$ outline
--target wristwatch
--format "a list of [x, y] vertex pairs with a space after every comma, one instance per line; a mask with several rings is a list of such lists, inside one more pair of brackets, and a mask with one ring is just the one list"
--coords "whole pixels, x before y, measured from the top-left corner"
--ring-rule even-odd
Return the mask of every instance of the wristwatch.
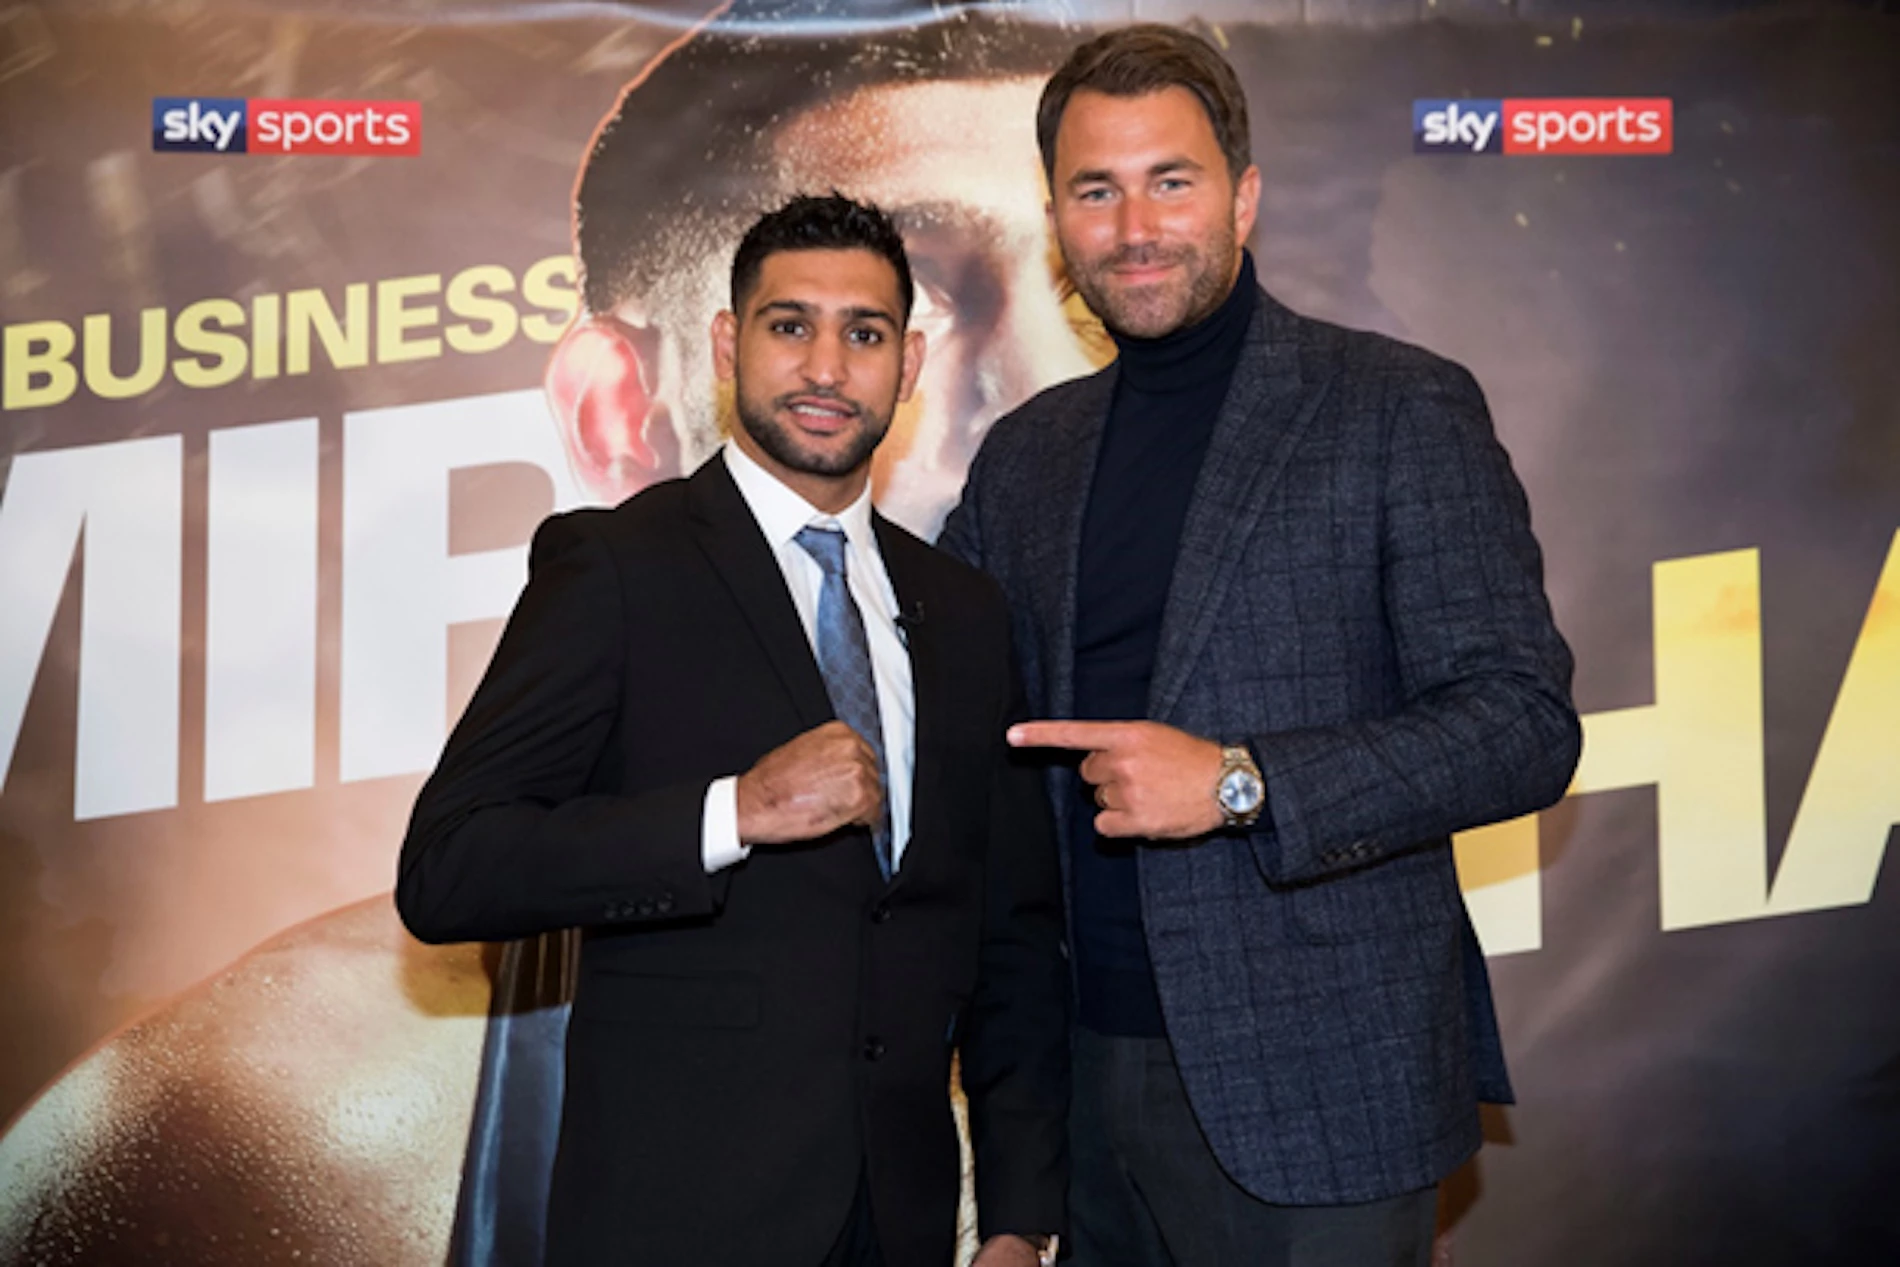
[[1221, 748], [1222, 763], [1215, 789], [1215, 798], [1221, 809], [1226, 828], [1242, 828], [1251, 826], [1259, 816], [1265, 801], [1265, 789], [1263, 777], [1248, 748], [1243, 745], [1228, 745]]

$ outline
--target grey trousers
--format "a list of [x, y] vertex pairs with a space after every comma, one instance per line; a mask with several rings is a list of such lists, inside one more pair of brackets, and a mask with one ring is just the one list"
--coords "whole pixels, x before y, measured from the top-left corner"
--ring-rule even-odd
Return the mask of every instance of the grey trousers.
[[1167, 1040], [1102, 1036], [1077, 1027], [1071, 1128], [1072, 1178], [1070, 1198], [1073, 1267], [1430, 1267], [1436, 1212], [1435, 1187], [1361, 1205], [1278, 1207], [1245, 1193], [1220, 1167], [1195, 1120]]

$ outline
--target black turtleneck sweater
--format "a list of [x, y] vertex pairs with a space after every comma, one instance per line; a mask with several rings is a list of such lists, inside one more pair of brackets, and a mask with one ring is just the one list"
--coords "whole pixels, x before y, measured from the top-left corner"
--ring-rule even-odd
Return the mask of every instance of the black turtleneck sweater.
[[[1237, 283], [1219, 309], [1192, 326], [1152, 340], [1114, 336], [1119, 352], [1118, 376], [1085, 514], [1079, 556], [1075, 642], [1075, 717], [1096, 720], [1144, 719], [1168, 589], [1189, 504], [1258, 298], [1253, 263], [1245, 254]], [[1162, 1038], [1165, 1032], [1142, 924], [1135, 841], [1102, 839], [1094, 830], [1092, 788], [1082, 784], [1067, 843], [1071, 853], [1073, 939], [1081, 1023], [1100, 1034]]]

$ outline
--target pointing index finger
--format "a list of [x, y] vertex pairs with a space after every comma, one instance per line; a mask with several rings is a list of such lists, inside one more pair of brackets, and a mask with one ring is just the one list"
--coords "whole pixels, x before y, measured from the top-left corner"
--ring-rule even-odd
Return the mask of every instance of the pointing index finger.
[[1116, 722], [1082, 721], [1044, 721], [1019, 722], [1007, 731], [1007, 740], [1013, 747], [1035, 747], [1064, 749], [1078, 751], [1101, 751], [1112, 747], [1121, 735], [1123, 724]]

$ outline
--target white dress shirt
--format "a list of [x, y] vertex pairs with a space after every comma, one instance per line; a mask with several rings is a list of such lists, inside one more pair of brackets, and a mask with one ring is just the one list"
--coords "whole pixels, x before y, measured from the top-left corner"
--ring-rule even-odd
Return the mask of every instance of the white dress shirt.
[[[848, 507], [834, 515], [818, 510], [729, 441], [722, 450], [731, 476], [773, 552], [814, 653], [817, 610], [823, 574], [818, 562], [794, 540], [798, 532], [809, 525], [841, 529], [847, 538], [847, 583], [864, 623], [873, 668], [884, 744], [892, 834], [892, 866], [899, 866], [908, 842], [913, 785], [915, 717], [911, 661], [897, 623], [898, 605], [872, 529], [870, 488]], [[706, 793], [702, 824], [702, 856], [708, 874], [743, 860], [751, 850], [739, 840], [736, 804], [737, 774], [714, 781]]]

